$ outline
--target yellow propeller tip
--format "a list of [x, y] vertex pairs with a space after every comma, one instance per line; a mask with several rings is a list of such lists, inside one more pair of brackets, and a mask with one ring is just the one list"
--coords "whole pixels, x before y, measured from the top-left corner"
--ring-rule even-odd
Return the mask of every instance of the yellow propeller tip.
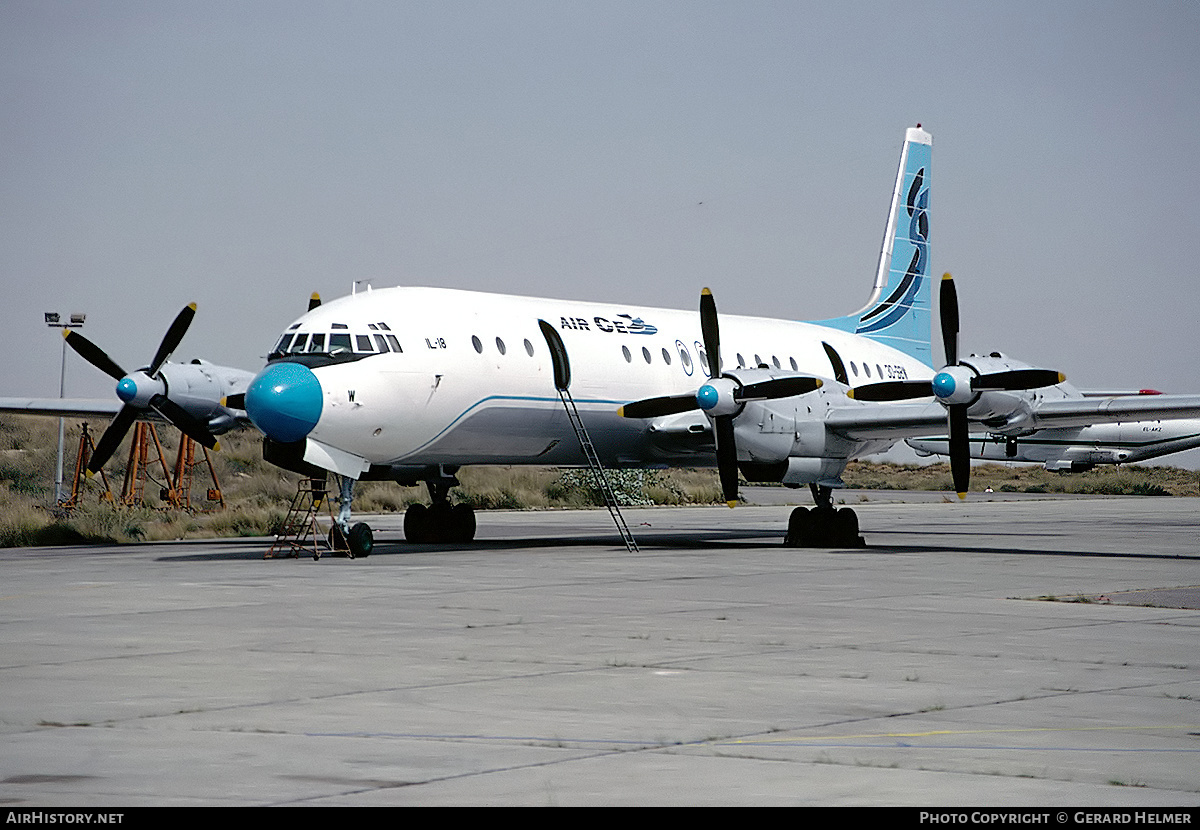
[[706, 287], [705, 287], [703, 288], [702, 289], [702, 295], [711, 295], [712, 293], [710, 289]]
[[960, 500], [965, 500], [967, 493], [965, 492], [958, 492], [957, 495]]
[[953, 279], [952, 275], [948, 272], [944, 272], [942, 279], [945, 280], [951, 280]]
[[197, 304], [194, 302], [192, 302], [188, 304], [188, 308], [190, 308], [193, 312], [197, 310]]
[[65, 339], [69, 338], [70, 334], [71, 334], [71, 330], [64, 327], [61, 331], [63, 338]]
[[1066, 375], [1060, 372], [1058, 375], [1058, 383], [1062, 383], [1066, 381]]
[[819, 379], [815, 379], [815, 388], [821, 388], [823, 385], [823, 381]]
[[854, 391], [853, 389], [849, 389], [846, 393], [847, 397], [851, 399], [854, 399]]
[[214, 444], [212, 449], [215, 451], [220, 451], [220, 446], [219, 441], [214, 441]]
[[626, 407], [622, 406], [618, 408], [617, 413], [619, 417], [624, 417], [624, 412], [625, 408]]
[[736, 507], [738, 502], [735, 500], [731, 500], [726, 502], [727, 506], [731, 509], [735, 508]]
[[90, 479], [94, 477], [95, 473], [95, 472], [88, 468], [85, 472], [85, 477], [90, 480]]

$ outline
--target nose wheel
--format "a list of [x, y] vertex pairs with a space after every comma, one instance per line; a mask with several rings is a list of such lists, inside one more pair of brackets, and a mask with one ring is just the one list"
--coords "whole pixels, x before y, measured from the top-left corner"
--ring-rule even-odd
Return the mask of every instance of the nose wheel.
[[329, 533], [329, 543], [332, 550], [337, 551], [344, 551], [352, 559], [368, 557], [374, 548], [373, 530], [365, 523], [360, 522], [353, 525], [347, 534], [336, 522], [332, 527]]

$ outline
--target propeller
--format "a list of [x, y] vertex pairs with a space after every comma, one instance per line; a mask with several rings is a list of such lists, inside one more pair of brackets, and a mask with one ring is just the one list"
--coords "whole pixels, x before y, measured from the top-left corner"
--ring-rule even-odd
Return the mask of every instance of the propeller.
[[747, 401], [787, 398], [813, 391], [822, 386], [822, 381], [814, 377], [788, 377], [743, 384], [735, 377], [721, 373], [719, 350], [720, 343], [718, 317], [715, 301], [710, 290], [704, 287], [700, 299], [700, 315], [704, 351], [708, 364], [709, 381], [693, 393], [648, 398], [627, 404], [618, 410], [621, 416], [629, 418], [654, 418], [700, 409], [713, 421], [718, 471], [723, 495], [730, 508], [736, 504], [738, 497], [738, 474], [734, 419]]
[[167, 330], [151, 362], [146, 368], [128, 373], [101, 349], [77, 331], [64, 329], [65, 341], [84, 359], [118, 381], [116, 392], [124, 404], [98, 442], [87, 468], [89, 475], [99, 471], [117, 449], [131, 426], [148, 409], [155, 411], [193, 440], [210, 449], [219, 449], [219, 444], [205, 423], [169, 398], [166, 382], [160, 371], [186, 333], [195, 315], [196, 305], [192, 302], [180, 312]]
[[1015, 369], [981, 374], [958, 361], [959, 315], [957, 293], [951, 274], [945, 273], [940, 285], [940, 321], [947, 364], [929, 381], [892, 381], [863, 385], [846, 393], [853, 399], [865, 401], [894, 401], [935, 396], [948, 410], [949, 446], [953, 484], [960, 499], [964, 499], [969, 485], [970, 471], [968, 409], [983, 391], [1021, 391], [1055, 385], [1064, 381], [1066, 376], [1056, 371], [1041, 369]]

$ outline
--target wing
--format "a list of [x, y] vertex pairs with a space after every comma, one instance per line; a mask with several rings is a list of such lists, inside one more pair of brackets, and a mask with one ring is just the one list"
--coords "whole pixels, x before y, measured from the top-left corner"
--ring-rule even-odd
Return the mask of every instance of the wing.
[[1034, 426], [1039, 429], [1045, 428], [1086, 426], [1097, 423], [1106, 423], [1170, 419], [1195, 418], [1200, 417], [1200, 395], [1136, 395], [1125, 397], [1069, 399], [1043, 402], [1034, 408]]
[[0, 412], [6, 412], [48, 416], [71, 417], [114, 417], [121, 408], [122, 404], [120, 400], [104, 399], [19, 398], [6, 397], [0, 399]]
[[[1013, 420], [997, 422], [992, 411], [987, 418], [970, 417], [972, 422], [982, 424], [994, 432], [1003, 433], [1007, 428], [1022, 432], [1041, 429], [1088, 426], [1093, 424], [1200, 417], [1200, 395], [1138, 395], [1126, 397], [1100, 398], [1072, 398], [1031, 402], [1027, 413], [1015, 408]], [[852, 440], [895, 439], [928, 435], [930, 430], [945, 429], [947, 416], [946, 409], [936, 402], [910, 404], [888, 403], [832, 407], [824, 421], [827, 428]]]

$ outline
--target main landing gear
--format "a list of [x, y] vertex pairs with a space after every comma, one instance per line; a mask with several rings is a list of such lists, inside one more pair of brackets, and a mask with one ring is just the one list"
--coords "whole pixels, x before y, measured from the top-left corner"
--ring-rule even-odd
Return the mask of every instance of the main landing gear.
[[459, 543], [473, 540], [476, 529], [476, 519], [472, 506], [465, 504], [451, 505], [448, 495], [450, 488], [459, 483], [453, 475], [425, 480], [432, 502], [429, 506], [419, 503], [410, 505], [405, 514], [404, 530], [407, 541], [420, 544], [437, 543]]
[[787, 534], [783, 545], [790, 547], [865, 547], [865, 541], [859, 534], [859, 525], [856, 513], [850, 508], [836, 508], [832, 505], [832, 488], [810, 484], [816, 506], [812, 508], [796, 507], [790, 516]]

